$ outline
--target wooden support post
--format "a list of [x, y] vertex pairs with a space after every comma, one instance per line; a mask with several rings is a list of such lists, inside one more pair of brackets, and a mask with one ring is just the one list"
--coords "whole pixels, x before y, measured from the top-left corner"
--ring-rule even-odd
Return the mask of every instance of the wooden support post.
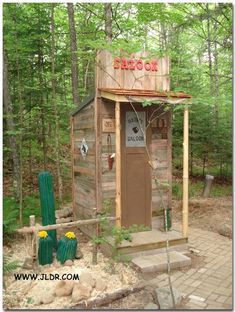
[[183, 218], [182, 227], [183, 237], [188, 237], [188, 179], [189, 181], [188, 174], [188, 146], [189, 126], [189, 112], [188, 107], [185, 107], [184, 112], [184, 132], [183, 151], [183, 212], [182, 210]]
[[101, 211], [102, 209], [102, 177], [101, 152], [102, 141], [101, 122], [101, 116], [100, 112], [101, 100], [96, 94], [95, 103], [95, 132], [96, 137], [95, 150], [96, 150], [95, 155], [95, 173], [96, 193], [96, 209], [97, 213]]
[[212, 185], [214, 178], [214, 176], [210, 175], [206, 175], [205, 180], [205, 184], [203, 192], [202, 197], [207, 198], [210, 196]]
[[116, 226], [121, 226], [121, 121], [120, 106], [120, 102], [116, 102], [115, 107], [115, 120], [116, 144], [116, 152], [115, 156], [116, 166], [116, 218], [117, 218], [116, 222]]
[[[34, 260], [36, 257], [36, 242], [34, 240], [34, 233], [30, 233], [26, 234], [26, 244], [28, 249], [28, 253]], [[29, 218], [29, 225], [30, 227], [34, 227], [35, 225], [35, 215], [30, 215]]]
[[71, 169], [72, 177], [72, 202], [73, 216], [74, 221], [76, 217], [75, 208], [75, 199], [74, 192], [75, 194], [74, 187], [75, 182], [74, 177], [74, 127], [74, 119], [72, 116], [70, 119], [70, 134], [71, 152], [71, 165], [72, 171]]
[[35, 215], [30, 215], [29, 218], [29, 223], [30, 227], [33, 226], [35, 226]]

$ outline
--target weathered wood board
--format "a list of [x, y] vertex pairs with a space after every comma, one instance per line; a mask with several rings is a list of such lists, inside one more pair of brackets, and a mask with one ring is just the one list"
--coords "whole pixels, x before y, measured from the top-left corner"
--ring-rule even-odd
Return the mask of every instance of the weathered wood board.
[[116, 57], [108, 51], [103, 50], [98, 52], [96, 62], [96, 82], [97, 88], [109, 88], [132, 89], [148, 90], [159, 91], [169, 91], [170, 87], [169, 70], [170, 66], [168, 57], [161, 58], [155, 57], [148, 57], [148, 53], [145, 52], [137, 53], [128, 56], [118, 55], [121, 60], [124, 56], [129, 63], [132, 59], [136, 62], [143, 59], [143, 63], [148, 62], [148, 60], [155, 61], [157, 62], [157, 70], [146, 70], [144, 65], [142, 69], [134, 68], [136, 69], [122, 69], [120, 65], [119, 68], [115, 68], [114, 62]]
[[[95, 111], [94, 102], [92, 102], [81, 110], [79, 113], [75, 114], [73, 118], [73, 124], [72, 131], [73, 143], [72, 145], [73, 149], [72, 153], [73, 157], [73, 198], [74, 214], [76, 218], [85, 218], [92, 217], [93, 210], [96, 206], [96, 198], [95, 169], [95, 153], [96, 147], [95, 143], [96, 141], [94, 115]], [[87, 155], [84, 158], [82, 155], [80, 149], [83, 139], [85, 139], [88, 149]]]

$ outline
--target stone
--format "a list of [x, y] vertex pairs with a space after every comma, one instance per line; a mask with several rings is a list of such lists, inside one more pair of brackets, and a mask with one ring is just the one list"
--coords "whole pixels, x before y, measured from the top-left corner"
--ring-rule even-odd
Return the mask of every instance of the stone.
[[[142, 256], [132, 259], [132, 263], [142, 272], [144, 273], [161, 272], [167, 271], [167, 254], [165, 253], [158, 253], [160, 254], [146, 256]], [[170, 253], [169, 251], [170, 261], [170, 265], [171, 269], [181, 268], [183, 267], [190, 266], [191, 264], [191, 258], [188, 257], [176, 251], [171, 251]]]
[[56, 219], [65, 218], [72, 215], [73, 213], [72, 207], [65, 207], [59, 210], [56, 210], [55, 213]]
[[[160, 309], [172, 309], [173, 307], [173, 302], [171, 294], [170, 287], [168, 286], [164, 287], [155, 289], [155, 299], [157, 299], [157, 303], [159, 304]], [[178, 290], [172, 287], [172, 289], [174, 296], [175, 305], [179, 305], [182, 299], [182, 297]]]
[[159, 309], [158, 305], [152, 302], [148, 303], [144, 308], [146, 310], [159, 310]]
[[231, 226], [230, 226], [227, 224], [220, 223], [222, 224], [218, 225], [218, 226], [217, 230], [219, 234], [224, 236], [227, 237], [232, 238], [232, 230]]
[[34, 268], [33, 262], [33, 258], [31, 257], [26, 257], [24, 262], [22, 266], [23, 269], [27, 269], [30, 270]]
[[189, 251], [194, 254], [198, 255], [200, 252], [200, 251], [194, 248], [189, 248]]
[[81, 248], [78, 248], [76, 254], [75, 259], [79, 259], [83, 258], [83, 254], [81, 250], [79, 249]]
[[92, 287], [88, 285], [81, 284], [80, 282], [74, 284], [72, 295], [72, 302], [76, 303], [82, 300], [85, 300], [89, 298], [91, 294], [92, 290]]
[[82, 272], [79, 278], [80, 282], [83, 284], [91, 286], [92, 288], [95, 287], [96, 280], [95, 282], [95, 280], [90, 273], [86, 272]]
[[54, 301], [54, 297], [52, 293], [53, 292], [47, 292], [45, 290], [41, 296], [41, 298], [40, 302], [44, 304], [48, 304], [53, 302]]
[[193, 300], [196, 301], [204, 302], [206, 299], [195, 295], [189, 295], [188, 298]]
[[69, 259], [64, 262], [64, 266], [72, 266], [73, 265], [73, 261]]
[[54, 290], [55, 295], [58, 297], [67, 296], [71, 295], [72, 291], [73, 291], [74, 281], [66, 280], [61, 280], [63, 281], [59, 281], [56, 286]]
[[62, 266], [61, 263], [56, 260], [54, 263], [54, 267], [56, 268], [60, 268]]
[[35, 306], [40, 305], [41, 305], [42, 301], [43, 300], [39, 297], [34, 297], [33, 301], [34, 299], [33, 303]]
[[96, 280], [96, 282], [95, 287], [97, 291], [101, 291], [102, 292], [106, 290], [107, 286], [106, 282], [103, 280], [99, 278]]

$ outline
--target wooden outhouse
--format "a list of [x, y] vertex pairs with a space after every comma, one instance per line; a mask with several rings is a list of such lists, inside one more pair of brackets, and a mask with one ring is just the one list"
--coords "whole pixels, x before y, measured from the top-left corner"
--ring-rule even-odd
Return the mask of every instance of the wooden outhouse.
[[[71, 132], [73, 167], [73, 206], [75, 219], [85, 219], [94, 217], [95, 213], [109, 205], [111, 209], [111, 215], [117, 218], [116, 225], [128, 227], [134, 224], [147, 226], [152, 228], [152, 216], [161, 221], [163, 216], [163, 208], [171, 208], [172, 156], [172, 106], [176, 105], [185, 104], [184, 115], [184, 171], [183, 176], [184, 182], [183, 193], [183, 238], [187, 240], [188, 193], [188, 104], [190, 104], [191, 96], [182, 92], [175, 93], [170, 91], [170, 66], [168, 58], [148, 57], [147, 53], [113, 56], [109, 51], [100, 51], [97, 56], [96, 63], [96, 84], [94, 93], [84, 100], [72, 115], [71, 122]], [[91, 235], [91, 228], [84, 228], [85, 233]], [[160, 221], [158, 226], [163, 227]]]

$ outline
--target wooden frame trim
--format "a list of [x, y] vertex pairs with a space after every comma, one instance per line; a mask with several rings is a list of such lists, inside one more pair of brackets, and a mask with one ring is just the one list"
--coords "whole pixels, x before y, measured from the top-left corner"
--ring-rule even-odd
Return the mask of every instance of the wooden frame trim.
[[170, 208], [171, 210], [171, 218], [172, 220], [172, 110], [169, 110], [167, 113], [167, 118], [166, 116], [167, 124], [167, 177], [169, 185], [170, 185], [168, 193], [168, 208]]
[[185, 107], [184, 112], [184, 131], [183, 152], [183, 207], [182, 216], [183, 218], [182, 223], [182, 227], [183, 237], [188, 237], [188, 182], [189, 178], [188, 177], [188, 150], [189, 138], [188, 140], [189, 134], [189, 111], [188, 107]]
[[[101, 97], [117, 102], [124, 102], [129, 103], [128, 96], [124, 95], [119, 95], [104, 91], [101, 90], [100, 93]], [[165, 97], [160, 97], [142, 96], [130, 96], [133, 101], [141, 103], [142, 102], [145, 100], [152, 101], [160, 101], [164, 102], [165, 101], [167, 105], [169, 100], [170, 101], [174, 102], [174, 98], [167, 99], [169, 98]], [[192, 102], [191, 98], [175, 98], [175, 101], [177, 105], [177, 101], [182, 101], [178, 104], [180, 105], [181, 104], [187, 105], [192, 103]]]
[[74, 192], [75, 194], [74, 187], [75, 180], [74, 177], [75, 172], [74, 169], [74, 125], [73, 127], [74, 122], [74, 118], [72, 115], [70, 118], [70, 131], [71, 149], [71, 161], [72, 169], [71, 167], [72, 181], [72, 207], [74, 220], [76, 216], [75, 211], [75, 197]]
[[96, 96], [94, 102], [95, 112], [94, 116], [95, 120], [95, 134], [96, 138], [95, 147], [95, 174], [96, 194], [96, 212], [100, 211], [102, 208], [102, 192], [101, 181], [102, 177], [101, 166], [101, 158], [100, 160], [101, 152], [102, 141], [101, 130], [101, 124], [100, 107], [100, 103], [101, 99]]
[[121, 226], [121, 119], [120, 106], [120, 102], [116, 102], [115, 105], [115, 117], [116, 123], [115, 121], [116, 140], [116, 152], [115, 156], [116, 166], [116, 218], [117, 218], [116, 222], [116, 226]]

